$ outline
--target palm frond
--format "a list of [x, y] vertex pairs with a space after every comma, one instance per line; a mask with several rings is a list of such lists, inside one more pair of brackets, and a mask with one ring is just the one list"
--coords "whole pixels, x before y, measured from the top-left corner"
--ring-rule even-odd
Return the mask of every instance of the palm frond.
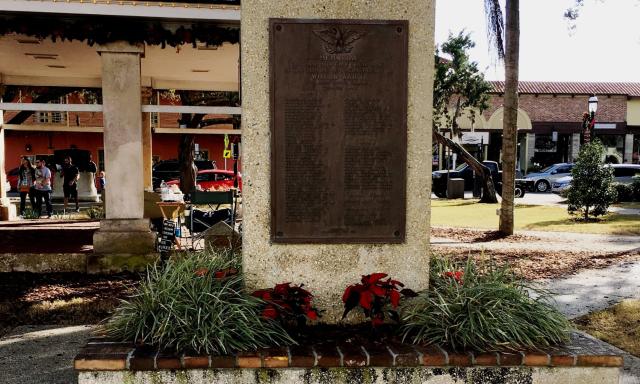
[[485, 8], [485, 13], [487, 20], [487, 32], [489, 43], [496, 51], [500, 60], [504, 60], [505, 56], [504, 40], [505, 32], [504, 20], [502, 11], [499, 0], [484, 0]]

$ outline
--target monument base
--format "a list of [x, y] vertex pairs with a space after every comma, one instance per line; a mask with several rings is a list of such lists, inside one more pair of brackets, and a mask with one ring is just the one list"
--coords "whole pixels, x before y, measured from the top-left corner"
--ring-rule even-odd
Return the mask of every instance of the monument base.
[[10, 202], [11, 201], [7, 198], [3, 198], [5, 199], [0, 199], [0, 221], [8, 221], [15, 220], [16, 218], [16, 206]]
[[106, 219], [101, 221], [99, 230], [95, 232], [93, 236], [94, 254], [88, 258], [88, 272], [91, 273], [127, 270], [139, 270], [157, 258], [155, 247], [156, 236], [149, 228], [149, 219]]

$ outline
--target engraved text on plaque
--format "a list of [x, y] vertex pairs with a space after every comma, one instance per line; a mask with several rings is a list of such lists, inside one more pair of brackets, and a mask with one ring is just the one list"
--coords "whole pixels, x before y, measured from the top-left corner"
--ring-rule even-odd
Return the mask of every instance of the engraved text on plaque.
[[405, 231], [407, 76], [408, 23], [404, 21], [314, 20], [270, 19], [270, 34], [272, 157], [272, 238], [275, 243], [398, 243], [404, 241]]

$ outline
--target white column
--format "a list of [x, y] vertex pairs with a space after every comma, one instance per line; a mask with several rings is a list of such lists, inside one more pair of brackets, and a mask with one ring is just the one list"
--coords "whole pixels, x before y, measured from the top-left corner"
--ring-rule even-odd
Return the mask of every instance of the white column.
[[569, 162], [572, 162], [576, 160], [579, 154], [580, 148], [580, 133], [573, 133], [571, 136], [571, 142], [569, 156]]
[[143, 177], [141, 91], [140, 58], [145, 48], [122, 42], [115, 42], [98, 48], [102, 63], [102, 94], [103, 102], [104, 138], [106, 178], [108, 183], [106, 190], [106, 219], [131, 219], [142, 218], [144, 209], [143, 190], [144, 186]]
[[5, 166], [5, 155], [6, 157], [5, 148], [5, 135], [3, 127], [4, 119], [3, 114], [3, 110], [0, 110], [0, 199], [5, 199], [7, 191], [6, 188], [6, 179], [7, 181]]
[[[107, 185], [105, 189], [106, 209], [106, 219], [101, 221], [101, 228], [94, 235], [94, 253], [101, 255], [125, 254], [124, 255], [153, 253], [155, 236], [150, 232], [148, 220], [144, 219], [144, 178], [141, 99], [141, 57], [144, 53], [144, 46], [120, 41], [100, 46], [96, 49], [101, 56], [102, 68], [102, 85], [105, 163]], [[101, 261], [90, 263], [90, 270], [96, 271], [104, 270], [133, 269], [132, 263], [134, 259], [120, 259], [123, 265], [114, 265], [114, 260]]]
[[529, 169], [530, 168], [532, 164], [531, 159], [534, 155], [535, 153], [535, 134], [531, 133], [527, 133], [526, 145], [527, 151], [526, 149], [527, 156], [525, 168], [525, 171]]
[[626, 134], [625, 136], [624, 151], [624, 163], [632, 163], [633, 159], [632, 160], [633, 152], [633, 147], [634, 135], [632, 134]]
[[5, 159], [6, 155], [5, 148], [5, 131], [3, 128], [4, 119], [2, 110], [0, 110], [0, 221], [6, 221], [14, 219], [16, 215], [16, 208], [7, 197], [7, 192], [6, 183], [7, 181], [5, 165]]

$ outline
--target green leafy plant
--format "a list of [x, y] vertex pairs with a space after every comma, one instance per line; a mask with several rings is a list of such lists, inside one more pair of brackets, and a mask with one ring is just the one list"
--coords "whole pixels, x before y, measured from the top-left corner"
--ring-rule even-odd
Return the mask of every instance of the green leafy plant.
[[616, 197], [616, 191], [613, 185], [613, 171], [611, 167], [606, 167], [602, 164], [601, 160], [604, 153], [604, 148], [598, 139], [582, 146], [579, 155], [571, 172], [572, 176], [571, 187], [567, 192], [568, 212], [582, 214], [585, 221], [590, 219], [589, 215], [594, 216], [606, 215], [609, 205], [615, 201]]
[[70, 219], [70, 215], [63, 211], [57, 210], [59, 211], [53, 211], [52, 214], [52, 218], [56, 220], [68, 220]]
[[640, 201], [640, 175], [636, 175], [632, 177], [632, 182], [631, 186], [632, 190], [632, 197], [634, 201]]
[[436, 256], [431, 261], [429, 288], [414, 298], [405, 302], [401, 309], [403, 324], [401, 330], [403, 340], [418, 343], [446, 345], [455, 350], [493, 351], [526, 348], [534, 349], [567, 342], [569, 338], [570, 325], [566, 318], [550, 304], [551, 298], [549, 292], [530, 285], [519, 278], [507, 267], [497, 266], [493, 260], [477, 262], [471, 257], [465, 262], [456, 262]]
[[634, 200], [634, 191], [632, 185], [629, 185], [621, 183], [614, 183], [613, 186], [616, 192], [616, 198], [615, 203], [623, 202], [630, 202]]
[[24, 219], [38, 219], [40, 215], [34, 210], [30, 208], [25, 208], [25, 210], [23, 216]]
[[92, 219], [100, 219], [105, 218], [105, 213], [103, 208], [99, 206], [91, 206], [93, 207], [89, 208], [86, 212], [89, 218]]
[[169, 259], [164, 267], [158, 265], [148, 268], [147, 274], [131, 297], [123, 301], [104, 325], [106, 334], [117, 339], [147, 344], [162, 348], [201, 353], [228, 354], [234, 352], [295, 343], [281, 326], [276, 321], [260, 316], [264, 301], [244, 293], [242, 276], [238, 273], [239, 267], [236, 257], [229, 252], [209, 250]]

